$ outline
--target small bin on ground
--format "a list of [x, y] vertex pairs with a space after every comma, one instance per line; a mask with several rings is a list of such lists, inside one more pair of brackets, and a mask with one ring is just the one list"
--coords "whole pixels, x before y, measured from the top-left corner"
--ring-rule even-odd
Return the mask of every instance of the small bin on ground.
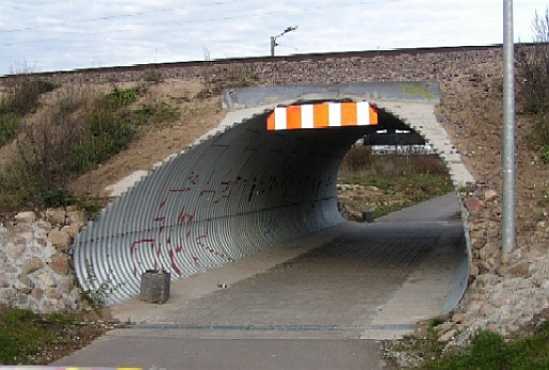
[[140, 296], [140, 300], [150, 303], [164, 304], [169, 299], [170, 293], [170, 283], [171, 277], [169, 272], [154, 270], [147, 270], [141, 275]]

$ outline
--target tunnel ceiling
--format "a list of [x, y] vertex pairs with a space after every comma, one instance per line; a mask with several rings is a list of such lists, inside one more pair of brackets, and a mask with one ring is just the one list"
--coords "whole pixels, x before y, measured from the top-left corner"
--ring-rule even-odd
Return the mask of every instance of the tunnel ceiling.
[[[368, 126], [347, 127], [307, 130], [267, 131], [267, 120], [275, 105], [269, 107], [244, 108], [229, 113], [218, 129], [187, 150], [167, 160], [111, 204], [77, 237], [72, 251], [77, 277], [83, 289], [102, 294], [107, 303], [118, 302], [138, 294], [141, 274], [150, 269], [164, 269], [170, 272], [173, 278], [181, 278], [252, 254], [262, 248], [310, 234], [343, 222], [337, 206], [336, 183], [339, 165], [349, 147], [367, 132]], [[380, 108], [387, 112], [391, 109], [399, 110], [398, 104], [386, 103]]]

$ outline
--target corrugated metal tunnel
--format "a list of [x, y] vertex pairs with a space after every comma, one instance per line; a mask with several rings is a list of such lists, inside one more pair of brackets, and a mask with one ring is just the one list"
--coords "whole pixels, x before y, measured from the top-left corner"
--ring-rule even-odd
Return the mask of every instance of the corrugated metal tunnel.
[[[326, 86], [258, 87], [226, 91], [224, 105], [230, 111], [217, 128], [200, 139], [191, 147], [170, 157], [113, 202], [76, 238], [72, 251], [77, 278], [83, 290], [99, 295], [107, 304], [116, 303], [138, 294], [141, 273], [150, 269], [166, 269], [177, 279], [251, 255], [263, 248], [286, 242], [345, 222], [338, 210], [336, 184], [339, 166], [348, 148], [369, 131], [369, 126], [330, 127], [319, 129], [268, 131], [267, 126], [268, 117], [279, 104], [289, 105], [317, 101], [374, 101], [378, 107], [380, 123], [410, 128], [429, 141], [445, 163], [456, 186], [462, 186], [473, 180], [434, 114], [439, 94], [437, 83], [366, 83]], [[467, 267], [456, 280], [454, 304], [464, 292], [467, 279]]]
[[190, 149], [187, 153], [177, 156], [156, 170], [108, 207], [99, 218], [80, 235], [75, 243], [74, 258], [78, 279], [85, 290], [99, 291], [107, 297], [109, 304], [137, 294], [141, 273], [148, 269], [161, 268], [171, 272], [174, 277], [183, 277], [252, 254], [258, 249], [324, 229], [344, 221], [337, 210], [336, 180], [340, 163], [348, 148], [365, 133], [365, 127], [335, 128], [319, 130], [270, 132], [265, 129], [267, 112], [246, 120], [233, 128]]

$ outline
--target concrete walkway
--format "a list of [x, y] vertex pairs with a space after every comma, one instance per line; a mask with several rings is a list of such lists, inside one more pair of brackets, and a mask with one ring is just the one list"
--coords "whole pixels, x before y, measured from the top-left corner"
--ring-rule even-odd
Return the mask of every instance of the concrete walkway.
[[[98, 366], [139, 366], [145, 368], [194, 369], [380, 369], [384, 367], [378, 340], [397, 337], [413, 329], [415, 321], [443, 313], [457, 297], [466, 261], [461, 223], [453, 217], [457, 210], [457, 202], [452, 209], [451, 195], [406, 211], [393, 222], [387, 217], [384, 222], [369, 224], [349, 223], [296, 243], [287, 245], [188, 280], [186, 285], [176, 284], [172, 301], [165, 306], [152, 306], [133, 302], [113, 308], [116, 315], [121, 318], [133, 315], [139, 323], [129, 329], [115, 330], [100, 338], [86, 348], [58, 362], [59, 365]], [[217, 289], [217, 282], [228, 282], [227, 289]], [[425, 218], [426, 212], [437, 213], [435, 218]]]

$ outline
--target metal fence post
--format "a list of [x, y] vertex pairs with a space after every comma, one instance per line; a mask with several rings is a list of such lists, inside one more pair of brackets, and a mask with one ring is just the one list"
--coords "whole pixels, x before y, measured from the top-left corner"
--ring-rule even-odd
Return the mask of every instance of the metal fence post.
[[502, 159], [503, 179], [502, 231], [502, 251], [504, 256], [511, 252], [515, 246], [515, 210], [516, 204], [515, 191], [516, 172], [515, 151], [515, 115], [514, 74], [514, 50], [513, 27], [513, 0], [503, 0], [503, 25], [504, 33], [503, 38], [504, 42], [503, 46], [504, 62], [504, 114], [503, 137]]

